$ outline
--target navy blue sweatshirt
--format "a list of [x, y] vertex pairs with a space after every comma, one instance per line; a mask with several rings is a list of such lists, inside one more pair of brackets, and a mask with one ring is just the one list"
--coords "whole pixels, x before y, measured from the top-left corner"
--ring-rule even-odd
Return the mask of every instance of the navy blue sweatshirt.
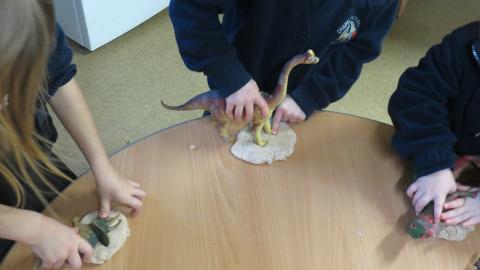
[[392, 96], [389, 103], [389, 112], [396, 130], [393, 140], [393, 145], [403, 158], [412, 160], [417, 177], [424, 176], [445, 168], [453, 168], [456, 155], [474, 154], [480, 154], [480, 72], [479, 63], [474, 56], [479, 54], [479, 25], [476, 21], [454, 31], [443, 39], [442, 43], [432, 47], [416, 68], [409, 68], [401, 77], [397, 89]]
[[[331, 103], [343, 97], [357, 79], [363, 64], [372, 60], [379, 55], [383, 39], [389, 30], [394, 20], [398, 4], [398, 0], [309, 0], [303, 1], [281, 0], [245, 0], [241, 1], [227, 0], [171, 0], [169, 10], [181, 56], [189, 69], [202, 72], [208, 77], [210, 89], [216, 89], [225, 97], [237, 91], [251, 79], [255, 80], [262, 91], [270, 93], [274, 90], [282, 67], [292, 56], [312, 48], [320, 58], [320, 63], [316, 65], [305, 65], [298, 67], [291, 73], [288, 92], [307, 115], [326, 107]], [[224, 13], [222, 23], [218, 18], [219, 13]]]

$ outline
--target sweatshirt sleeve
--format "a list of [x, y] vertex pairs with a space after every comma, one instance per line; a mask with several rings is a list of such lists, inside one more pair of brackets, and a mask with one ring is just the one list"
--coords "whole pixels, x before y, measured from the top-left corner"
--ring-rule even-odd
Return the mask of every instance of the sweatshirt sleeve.
[[321, 61], [315, 72], [309, 77], [290, 94], [307, 116], [309, 116], [316, 110], [320, 110], [326, 108], [329, 104], [338, 100], [344, 96], [358, 78], [360, 74], [363, 64], [373, 60], [380, 54], [383, 40], [391, 27], [395, 18], [398, 4], [398, 1], [387, 1], [387, 4], [383, 4], [374, 10], [364, 26], [361, 25], [357, 36], [347, 43], [338, 43], [332, 46], [331, 50], [324, 55], [325, 59]]
[[77, 70], [75, 65], [72, 62], [73, 57], [73, 53], [71, 49], [67, 44], [65, 34], [61, 28], [57, 23], [56, 28], [56, 33], [55, 46], [49, 57], [48, 66], [48, 94], [50, 97], [54, 96], [58, 89], [60, 87], [64, 85], [70, 81], [75, 75]]
[[223, 30], [218, 15], [233, 7], [234, 0], [173, 0], [170, 3], [169, 12], [172, 22], [179, 50], [183, 60], [187, 67], [193, 71], [202, 72], [216, 85], [217, 89], [222, 96], [226, 97], [232, 94], [245, 85], [252, 78], [238, 59], [235, 49], [230, 44]]
[[418, 178], [446, 168], [453, 168], [455, 157], [454, 146], [456, 139], [450, 128], [448, 105], [449, 100], [455, 96], [459, 90], [459, 84], [461, 73], [461, 69], [458, 52], [462, 50], [456, 43], [454, 34], [450, 34], [444, 38], [441, 44], [432, 47], [416, 68], [410, 68], [401, 76], [397, 89], [391, 97], [388, 110], [396, 131], [392, 141], [393, 146], [403, 158], [413, 160], [413, 165]]

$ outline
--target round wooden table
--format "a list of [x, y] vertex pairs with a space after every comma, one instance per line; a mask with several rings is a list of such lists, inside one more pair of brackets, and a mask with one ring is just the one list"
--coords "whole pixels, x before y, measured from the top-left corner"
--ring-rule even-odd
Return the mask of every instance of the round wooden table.
[[[254, 166], [236, 159], [229, 153], [229, 146], [221, 140], [207, 119], [196, 120], [167, 129], [150, 136], [113, 155], [113, 164], [128, 177], [140, 182], [147, 193], [144, 210], [140, 216], [128, 220], [132, 233], [126, 244], [111, 261], [101, 266], [86, 265], [86, 269], [224, 270], [229, 269], [247, 270], [316, 269], [442, 269], [449, 270], [466, 269], [480, 246], [479, 232], [472, 233], [464, 242], [456, 243], [439, 240], [412, 240], [405, 232], [405, 223], [414, 214], [404, 193], [407, 182], [406, 166], [391, 149], [390, 144], [393, 128], [385, 124], [337, 113], [323, 112], [314, 115], [306, 122], [294, 128], [298, 139], [294, 153], [288, 160], [276, 162], [272, 165]], [[64, 192], [68, 200], [58, 198], [52, 204], [67, 225], [73, 217], [96, 209], [98, 201], [94, 191], [94, 180], [91, 173], [87, 173]], [[4, 269], [32, 269], [34, 256], [26, 245], [16, 244], [2, 265]]]

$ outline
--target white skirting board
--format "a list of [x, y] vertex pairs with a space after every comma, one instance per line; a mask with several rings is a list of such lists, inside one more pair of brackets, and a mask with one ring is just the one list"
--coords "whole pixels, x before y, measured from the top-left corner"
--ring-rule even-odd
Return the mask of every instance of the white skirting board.
[[132, 29], [167, 7], [169, 2], [168, 0], [68, 0], [54, 0], [57, 21], [62, 27], [68, 37], [89, 50], [92, 51], [104, 45]]

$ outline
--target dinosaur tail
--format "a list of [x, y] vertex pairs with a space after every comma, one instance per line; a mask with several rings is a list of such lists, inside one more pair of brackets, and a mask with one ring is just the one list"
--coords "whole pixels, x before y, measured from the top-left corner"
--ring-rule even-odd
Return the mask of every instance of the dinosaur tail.
[[183, 104], [182, 105], [174, 106], [168, 105], [163, 102], [163, 99], [161, 102], [164, 108], [171, 110], [182, 111], [195, 110], [200, 109], [205, 110], [209, 110], [210, 105], [217, 99], [220, 98], [217, 92], [215, 91], [207, 91], [192, 98]]

